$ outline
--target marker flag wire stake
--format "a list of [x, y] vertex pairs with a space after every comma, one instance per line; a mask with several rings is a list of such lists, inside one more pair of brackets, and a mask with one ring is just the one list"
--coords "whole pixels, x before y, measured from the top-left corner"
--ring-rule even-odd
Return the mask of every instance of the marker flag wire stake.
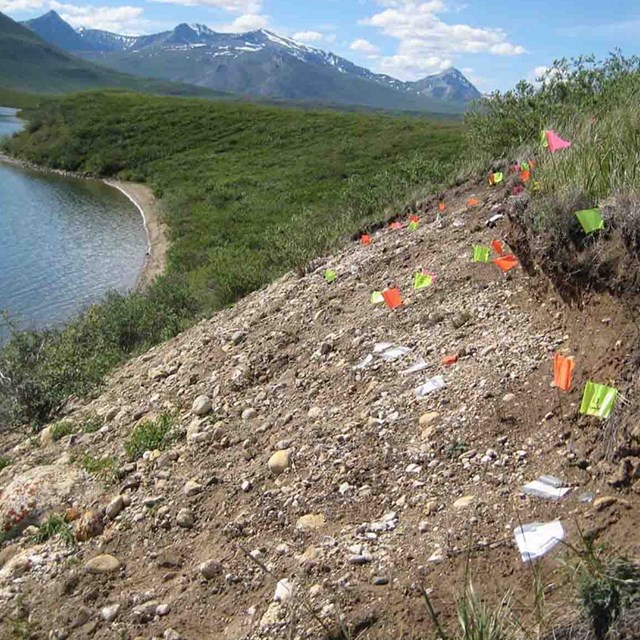
[[324, 273], [324, 277], [327, 282], [330, 283], [334, 282], [337, 278], [337, 273], [333, 270], [327, 269]]
[[490, 258], [490, 248], [479, 245], [474, 245], [473, 250], [473, 262], [481, 262], [485, 263], [489, 262]]
[[372, 237], [369, 235], [365, 234], [361, 236], [360, 241], [361, 244], [366, 246], [372, 244]]
[[379, 304], [384, 302], [384, 298], [382, 292], [376, 291], [374, 291], [371, 295], [371, 304], [375, 304], [373, 305]]
[[561, 541], [565, 539], [565, 532], [560, 520], [547, 523], [532, 523], [519, 526], [514, 529], [514, 534], [515, 540], [521, 555], [522, 561], [526, 563], [541, 557], [551, 550]]
[[443, 376], [439, 375], [434, 377], [429, 380], [424, 384], [418, 387], [415, 391], [416, 396], [419, 398], [424, 397], [430, 393], [441, 389], [446, 388], [446, 384], [444, 380]]
[[492, 186], [498, 184], [502, 182], [504, 178], [504, 176], [502, 172], [494, 172], [496, 173], [492, 173], [489, 177], [489, 184]]
[[558, 353], [554, 353], [553, 359], [554, 367], [554, 385], [559, 389], [563, 391], [569, 391], [571, 387], [573, 373], [575, 366], [575, 361], [573, 357], [566, 357]]
[[609, 416], [616, 402], [618, 391], [614, 388], [588, 381], [585, 386], [584, 392], [580, 409], [580, 413], [594, 416], [605, 419]]
[[495, 253], [499, 256], [503, 256], [504, 254], [504, 250], [503, 243], [499, 240], [492, 240], [490, 244]]
[[400, 293], [399, 289], [394, 288], [392, 289], [388, 289], [382, 292], [383, 297], [385, 302], [389, 308], [393, 310], [403, 305], [403, 302]]
[[597, 230], [604, 229], [605, 225], [600, 210], [596, 208], [597, 209], [582, 210], [576, 212], [576, 216], [586, 234], [589, 234]]
[[554, 130], [547, 130], [544, 134], [546, 138], [548, 148], [551, 153], [555, 153], [557, 151], [568, 148], [572, 146], [572, 142], [562, 139]]
[[418, 272], [414, 274], [414, 279], [413, 286], [414, 290], [419, 290], [430, 287], [433, 283], [434, 278], [434, 274], [427, 272]]
[[493, 263], [500, 268], [500, 270], [506, 273], [518, 265], [518, 261], [516, 257], [512, 255], [506, 255], [493, 260]]
[[478, 206], [479, 202], [479, 201], [477, 198], [473, 197], [467, 201], [467, 206], [469, 207], [473, 207]]

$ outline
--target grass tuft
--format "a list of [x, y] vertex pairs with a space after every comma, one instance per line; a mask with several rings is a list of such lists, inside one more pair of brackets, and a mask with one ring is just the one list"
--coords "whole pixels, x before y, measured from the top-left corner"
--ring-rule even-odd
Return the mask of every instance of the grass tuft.
[[130, 437], [125, 443], [125, 451], [130, 459], [135, 460], [141, 457], [146, 451], [161, 450], [165, 449], [174, 441], [176, 436], [174, 430], [175, 424], [175, 420], [173, 416], [169, 414], [162, 414], [153, 420], [145, 420], [135, 427]]

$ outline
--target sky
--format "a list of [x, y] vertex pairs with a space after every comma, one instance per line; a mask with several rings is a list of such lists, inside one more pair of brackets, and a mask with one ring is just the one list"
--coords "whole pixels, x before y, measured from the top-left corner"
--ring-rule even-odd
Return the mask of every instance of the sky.
[[75, 27], [97, 28], [127, 34], [153, 33], [170, 29], [182, 22], [204, 24], [217, 31], [240, 32], [263, 28], [344, 57], [362, 66], [405, 80], [415, 80], [453, 66], [459, 68], [483, 92], [511, 89], [521, 78], [533, 80], [556, 59], [592, 53], [602, 58], [617, 47], [626, 55], [640, 53], [640, 2], [634, 0], [445, 0], [0, 0], [0, 10], [17, 20], [31, 18], [53, 9]]

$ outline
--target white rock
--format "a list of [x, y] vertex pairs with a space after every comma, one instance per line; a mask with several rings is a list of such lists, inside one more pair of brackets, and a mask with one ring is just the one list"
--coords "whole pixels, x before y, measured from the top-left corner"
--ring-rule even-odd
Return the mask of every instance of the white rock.
[[108, 622], [115, 620], [119, 613], [121, 606], [118, 602], [115, 604], [103, 607], [100, 611], [100, 614], [103, 619]]
[[283, 604], [291, 599], [293, 595], [294, 587], [293, 583], [287, 579], [281, 579], [277, 584], [274, 596], [274, 602], [279, 602]]
[[199, 395], [194, 401], [192, 407], [192, 413], [198, 416], [203, 416], [207, 414], [211, 411], [212, 407], [212, 403], [209, 397], [205, 395]]

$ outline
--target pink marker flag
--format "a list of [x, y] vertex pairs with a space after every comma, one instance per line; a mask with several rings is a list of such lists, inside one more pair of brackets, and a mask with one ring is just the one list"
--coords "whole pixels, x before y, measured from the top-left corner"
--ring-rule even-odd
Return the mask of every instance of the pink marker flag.
[[553, 153], [559, 150], [571, 147], [572, 143], [569, 141], [565, 140], [552, 130], [548, 130], [545, 132], [549, 150]]

